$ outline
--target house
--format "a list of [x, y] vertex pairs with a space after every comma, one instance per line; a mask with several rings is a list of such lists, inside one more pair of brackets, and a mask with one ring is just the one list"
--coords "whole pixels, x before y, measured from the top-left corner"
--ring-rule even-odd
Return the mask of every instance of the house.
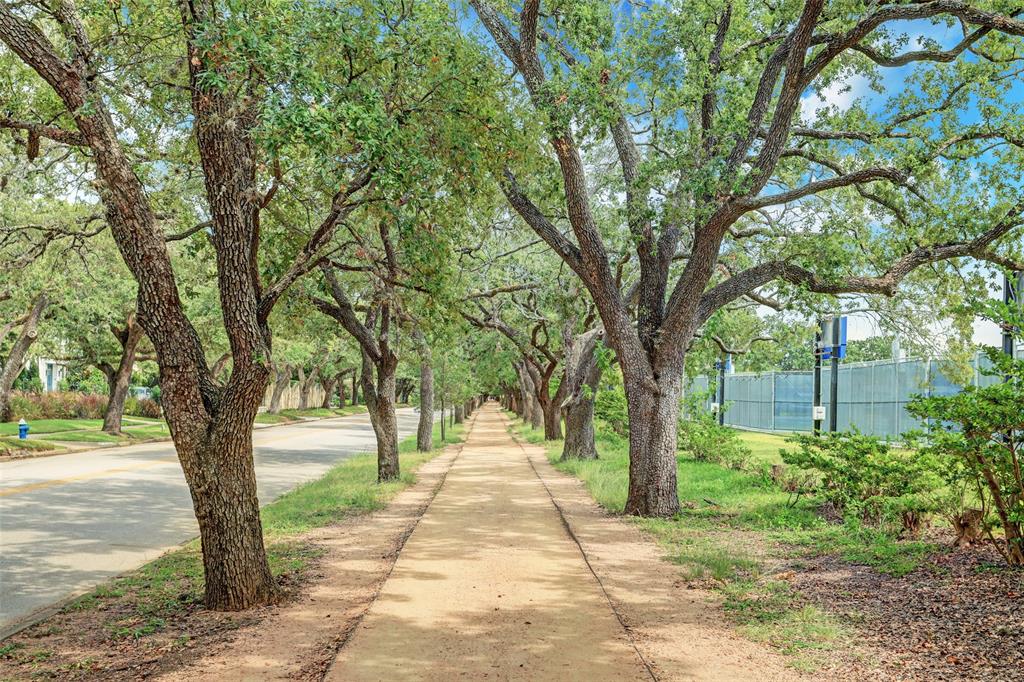
[[46, 358], [38, 358], [36, 361], [39, 378], [44, 392], [51, 392], [59, 390], [61, 382], [67, 377], [69, 369], [67, 362]]

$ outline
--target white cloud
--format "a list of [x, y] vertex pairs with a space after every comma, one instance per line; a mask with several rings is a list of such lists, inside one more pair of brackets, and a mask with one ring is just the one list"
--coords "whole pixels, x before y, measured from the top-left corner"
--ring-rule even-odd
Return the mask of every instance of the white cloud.
[[820, 94], [814, 91], [809, 91], [801, 98], [801, 107], [802, 119], [808, 123], [813, 123], [819, 112], [830, 107], [834, 107], [841, 113], [849, 109], [857, 99], [869, 92], [869, 80], [861, 75], [853, 75], [848, 78], [837, 80], [822, 90]]

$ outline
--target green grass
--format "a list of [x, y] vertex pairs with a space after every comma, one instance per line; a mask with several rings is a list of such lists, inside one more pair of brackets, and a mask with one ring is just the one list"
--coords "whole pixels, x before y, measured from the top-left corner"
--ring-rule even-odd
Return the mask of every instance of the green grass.
[[260, 424], [275, 424], [294, 422], [297, 419], [281, 414], [274, 414], [263, 412], [262, 413], [258, 413], [255, 419], [255, 423]]
[[792, 657], [788, 662], [796, 669], [814, 671], [821, 663], [814, 653], [831, 649], [851, 638], [850, 630], [839, 622], [837, 618], [815, 606], [802, 603], [788, 583], [779, 580], [755, 581], [736, 582], [725, 587], [725, 610], [739, 625], [742, 633], [753, 640], [769, 643]]
[[281, 410], [280, 414], [294, 418], [307, 418], [311, 417], [320, 418], [325, 418], [338, 416], [334, 409], [326, 408], [309, 408], [304, 410], [294, 409], [289, 409]]
[[311, 408], [302, 410], [294, 409], [285, 409], [275, 414], [263, 412], [258, 414], [256, 418], [256, 423], [263, 424], [277, 424], [294, 422], [306, 418], [329, 418], [364, 413], [366, 409], [365, 405], [359, 405], [353, 406], [349, 405], [343, 408]]
[[[99, 419], [41, 419], [39, 420], [27, 420], [30, 427], [29, 435], [42, 434], [85, 429], [100, 429], [103, 421]], [[11, 435], [17, 435], [19, 426], [18, 422], [1, 422], [0, 427], [0, 436]]]
[[[697, 462], [681, 451], [678, 456], [678, 492], [682, 509], [674, 519], [634, 519], [665, 548], [668, 560], [679, 565], [682, 575], [689, 580], [708, 580], [725, 590], [727, 611], [749, 637], [770, 642], [793, 655], [790, 663], [799, 668], [814, 668], [814, 650], [832, 647], [847, 634], [834, 616], [800, 602], [784, 582], [765, 578], [762, 566], [766, 559], [783, 561], [821, 555], [837, 555], [849, 562], [871, 566], [881, 572], [899, 577], [917, 568], [936, 547], [924, 542], [898, 540], [889, 532], [855, 523], [831, 525], [818, 516], [814, 499], [802, 499], [796, 504], [758, 472], [731, 470], [715, 463]], [[628, 439], [599, 423], [596, 438], [599, 460], [560, 462], [562, 441], [543, 442], [543, 433], [515, 418], [510, 429], [519, 437], [534, 443], [545, 443], [550, 461], [558, 468], [581, 479], [597, 503], [614, 513], [620, 513], [625, 505], [628, 482]], [[785, 436], [740, 431], [740, 437], [752, 450], [756, 468], [781, 461], [777, 450], [786, 447]]]
[[780, 449], [788, 448], [792, 449], [792, 445], [786, 442], [787, 434], [778, 434], [736, 430], [741, 441], [751, 450], [752, 458], [756, 463], [777, 464], [782, 462], [779, 452]]
[[63, 450], [64, 448], [48, 441], [38, 440], [21, 440], [15, 437], [0, 437], [0, 455], [9, 455], [19, 451], [40, 451]]
[[77, 430], [48, 434], [47, 439], [55, 441], [75, 442], [90, 443], [119, 443], [124, 441], [126, 437], [109, 434], [98, 430]]
[[[295, 534], [333, 523], [348, 516], [365, 513], [382, 508], [398, 491], [414, 482], [414, 468], [435, 456], [441, 446], [439, 425], [435, 423], [434, 434], [435, 451], [430, 453], [415, 452], [415, 437], [404, 439], [399, 444], [401, 473], [400, 480], [377, 485], [376, 455], [362, 455], [351, 458], [330, 470], [321, 478], [303, 485], [287, 493], [263, 509], [262, 515], [265, 533], [270, 537]], [[446, 430], [446, 445], [461, 441], [462, 425]]]
[[166, 438], [170, 437], [169, 429], [166, 424], [161, 423], [150, 426], [140, 426], [142, 427], [127, 426], [123, 429], [123, 433], [133, 439], [143, 439]]
[[[332, 468], [321, 478], [303, 485], [281, 496], [263, 508], [261, 514], [270, 569], [275, 576], [300, 573], [323, 552], [300, 538], [301, 533], [353, 516], [381, 508], [400, 490], [415, 481], [415, 467], [440, 453], [441, 446], [461, 441], [462, 426], [447, 429], [445, 444], [440, 443], [439, 425], [435, 424], [435, 450], [429, 453], [415, 452], [415, 436], [402, 440], [399, 445], [402, 473], [401, 480], [380, 485], [376, 481], [376, 454], [365, 454], [351, 457]], [[201, 603], [204, 588], [200, 541], [194, 540], [128, 574], [105, 583], [68, 605], [66, 611], [102, 609], [118, 614], [105, 624], [112, 639], [137, 640], [162, 630], [169, 622]], [[123, 600], [116, 608], [108, 608], [111, 600]]]

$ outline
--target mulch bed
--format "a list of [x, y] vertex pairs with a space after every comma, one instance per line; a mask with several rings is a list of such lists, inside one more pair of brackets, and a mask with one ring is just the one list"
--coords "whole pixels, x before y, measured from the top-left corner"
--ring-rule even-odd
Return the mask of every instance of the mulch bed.
[[835, 557], [822, 557], [811, 567], [797, 572], [792, 584], [807, 600], [840, 615], [857, 630], [857, 645], [865, 655], [861, 657], [837, 651], [828, 668], [843, 679], [947, 681], [951, 680], [1024, 680], [1024, 569], [1011, 569], [989, 544], [965, 550], [939, 552], [913, 572], [898, 578], [882, 574], [868, 567], [851, 565]]

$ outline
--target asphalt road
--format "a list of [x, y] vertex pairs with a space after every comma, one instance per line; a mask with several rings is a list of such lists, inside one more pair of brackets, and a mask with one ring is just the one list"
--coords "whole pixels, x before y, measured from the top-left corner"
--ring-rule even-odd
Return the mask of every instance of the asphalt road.
[[[63, 455], [0, 463], [0, 632], [61, 600], [88, 589], [103, 580], [139, 566], [198, 534], [188, 489], [171, 443], [155, 443], [136, 446], [79, 452]], [[375, 448], [375, 438], [366, 413], [337, 419], [305, 422], [254, 431], [256, 469], [260, 502], [264, 505], [300, 483], [317, 478], [339, 460]], [[399, 438], [415, 433], [418, 416], [411, 407], [398, 410]]]

